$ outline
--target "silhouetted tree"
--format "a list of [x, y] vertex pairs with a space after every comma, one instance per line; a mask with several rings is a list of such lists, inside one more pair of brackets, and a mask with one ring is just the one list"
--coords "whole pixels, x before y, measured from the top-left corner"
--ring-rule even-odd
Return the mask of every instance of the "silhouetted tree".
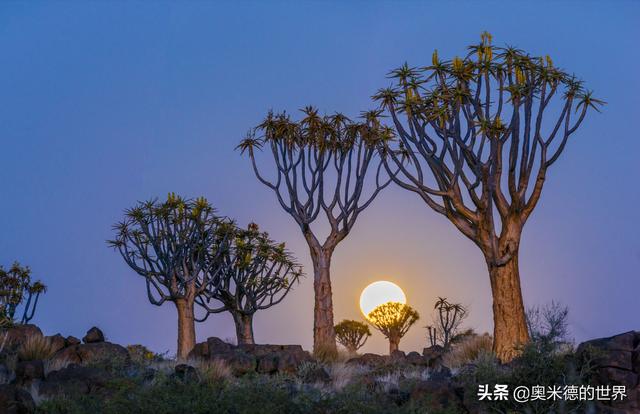
[[371, 333], [368, 326], [361, 322], [353, 320], [343, 320], [334, 327], [337, 341], [346, 348], [349, 353], [356, 353], [366, 342]]
[[[314, 268], [314, 352], [332, 353], [336, 352], [330, 272], [331, 257], [337, 245], [349, 234], [359, 215], [389, 183], [390, 179], [381, 180], [381, 174], [384, 169], [377, 159], [376, 144], [390, 138], [386, 129], [381, 128], [368, 116], [361, 122], [352, 122], [343, 115], [319, 116], [315, 109], [309, 107], [303, 110], [305, 117], [298, 122], [291, 120], [288, 115], [269, 113], [265, 120], [241, 142], [238, 148], [249, 155], [255, 174], [260, 182], [274, 191], [281, 206], [298, 224], [309, 247]], [[267, 148], [276, 172], [275, 178], [270, 179], [260, 172], [256, 158], [256, 149]], [[318, 238], [317, 219], [322, 212], [329, 224], [329, 234], [322, 243]], [[375, 169], [374, 177], [367, 186], [366, 178], [370, 169]]]
[[31, 277], [31, 269], [27, 266], [21, 266], [18, 262], [14, 262], [12, 266], [6, 271], [0, 264], [0, 327], [10, 325], [16, 322], [15, 315], [18, 308], [23, 305], [22, 315], [19, 320], [21, 324], [27, 324], [34, 316], [38, 301], [40, 295], [46, 292], [46, 287], [42, 282], [38, 281], [32, 282]]
[[468, 313], [467, 309], [460, 304], [448, 302], [446, 298], [439, 297], [435, 304], [434, 308], [436, 312], [434, 319], [434, 325], [427, 326], [430, 344], [433, 346], [439, 344], [444, 348], [448, 349], [453, 338], [455, 337], [462, 322], [466, 317]]
[[217, 257], [221, 251], [210, 250], [225, 244], [221, 243], [214, 245], [214, 241], [220, 237], [219, 230], [222, 222], [206, 199], [187, 200], [170, 193], [166, 201], [153, 200], [139, 203], [134, 207], [125, 211], [125, 220], [113, 226], [116, 233], [116, 238], [107, 243], [118, 250], [127, 264], [137, 273], [145, 278], [148, 298], [152, 304], [159, 306], [168, 301], [173, 302], [176, 307], [178, 315], [178, 345], [177, 354], [179, 359], [185, 359], [195, 344], [194, 304], [196, 297], [206, 289], [210, 280], [216, 276]]
[[209, 314], [230, 311], [236, 325], [237, 344], [254, 344], [252, 320], [255, 313], [259, 310], [266, 309], [281, 302], [302, 275], [302, 270], [293, 257], [285, 248], [285, 243], [277, 243], [270, 239], [267, 233], [259, 231], [258, 225], [251, 223], [246, 230], [231, 224], [226, 225], [226, 229], [221, 234], [223, 243], [229, 246], [221, 248], [220, 267], [213, 270], [217, 273], [209, 280], [208, 287], [196, 297], [196, 303], [202, 307], [206, 313], [204, 317], [196, 320], [203, 321]]
[[390, 355], [394, 351], [398, 350], [400, 340], [406, 334], [409, 329], [419, 318], [419, 313], [410, 306], [397, 302], [388, 302], [377, 307], [367, 315], [367, 320], [389, 340], [390, 346]]
[[390, 117], [399, 140], [397, 145], [389, 145], [390, 140], [380, 144], [388, 170], [401, 170], [393, 179], [398, 185], [419, 195], [429, 207], [446, 217], [483, 252], [488, 267], [493, 299], [494, 325], [494, 351], [503, 362], [517, 355], [516, 346], [529, 340], [521, 291], [518, 262], [518, 255], [523, 227], [539, 200], [549, 167], [557, 161], [571, 136], [582, 123], [589, 108], [597, 109], [603, 103], [583, 88], [582, 82], [554, 66], [550, 58], [535, 57], [511, 47], [502, 48], [491, 45], [491, 36], [485, 32], [480, 43], [469, 47], [470, 53], [465, 57], [443, 62], [434, 51], [431, 65], [424, 68], [411, 68], [406, 64], [390, 74], [397, 82], [394, 86], [379, 91], [374, 97]]

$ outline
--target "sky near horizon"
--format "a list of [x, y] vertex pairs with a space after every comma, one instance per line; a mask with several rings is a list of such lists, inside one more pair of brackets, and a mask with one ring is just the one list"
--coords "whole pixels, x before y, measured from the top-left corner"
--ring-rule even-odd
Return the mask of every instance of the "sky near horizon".
[[[524, 229], [520, 258], [523, 293], [527, 307], [557, 301], [570, 307], [571, 334], [578, 341], [640, 328], [637, 310], [640, 287], [640, 225], [636, 216], [640, 199], [640, 140], [634, 124], [639, 114], [640, 2], [328, 2], [1, 2], [0, 8], [0, 264], [7, 266], [16, 260], [29, 265], [50, 289], [42, 298], [34, 321], [47, 333], [81, 336], [94, 324], [102, 328], [109, 340], [124, 344], [142, 343], [157, 351], [175, 352], [176, 314], [171, 303], [158, 308], [147, 302], [143, 279], [132, 272], [104, 242], [113, 236], [111, 226], [137, 201], [176, 192], [187, 197], [205, 196], [222, 213], [244, 224], [254, 221], [295, 253], [309, 275], [280, 305], [257, 314], [254, 327], [257, 342], [312, 344], [313, 298], [312, 268], [306, 244], [293, 220], [278, 206], [275, 197], [254, 178], [248, 161], [233, 149], [248, 130], [259, 123], [269, 109], [293, 112], [311, 103], [324, 113], [339, 111], [351, 116], [374, 107], [369, 96], [390, 83], [385, 74], [407, 61], [411, 65], [428, 65], [434, 48], [442, 58], [465, 54], [466, 45], [477, 43], [482, 30], [492, 32], [495, 45], [514, 45], [535, 55], [549, 54], [557, 65], [576, 74], [608, 104], [601, 114], [591, 113], [549, 173], [541, 201]], [[466, 326], [491, 332], [491, 299], [487, 271], [480, 251], [445, 219], [430, 210], [416, 195], [393, 187], [383, 193], [360, 217], [353, 231], [335, 250], [332, 266], [335, 319], [359, 318], [358, 301], [361, 290], [372, 281], [387, 279], [401, 286], [422, 318], [400, 343], [401, 350], [422, 350], [433, 304], [438, 295], [471, 307]], [[197, 326], [197, 338], [235, 336], [229, 315], [217, 315]], [[386, 353], [389, 344], [376, 332], [363, 350]]]

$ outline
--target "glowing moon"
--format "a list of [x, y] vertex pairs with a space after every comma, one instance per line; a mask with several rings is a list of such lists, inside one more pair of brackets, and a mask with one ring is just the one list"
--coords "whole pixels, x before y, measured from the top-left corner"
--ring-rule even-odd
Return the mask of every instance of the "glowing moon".
[[367, 286], [362, 292], [360, 298], [360, 308], [365, 317], [374, 309], [378, 306], [388, 302], [399, 302], [406, 305], [406, 297], [400, 286], [388, 281], [377, 281]]

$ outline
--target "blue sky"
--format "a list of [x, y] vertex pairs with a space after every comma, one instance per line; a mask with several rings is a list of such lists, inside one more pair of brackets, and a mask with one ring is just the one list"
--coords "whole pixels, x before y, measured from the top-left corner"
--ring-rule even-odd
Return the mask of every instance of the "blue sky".
[[[327, 114], [338, 110], [352, 116], [373, 107], [370, 96], [389, 82], [385, 73], [403, 63], [427, 65], [436, 47], [441, 57], [459, 55], [487, 29], [497, 45], [512, 44], [535, 54], [551, 54], [555, 64], [579, 75], [608, 104], [602, 113], [589, 116], [549, 175], [542, 199], [525, 229], [521, 249], [521, 276], [527, 306], [557, 300], [570, 307], [573, 336], [578, 340], [640, 328], [635, 310], [640, 286], [639, 163], [640, 144], [634, 124], [639, 108], [640, 82], [635, 69], [639, 66], [640, 2], [626, 2], [314, 2], [33, 2], [0, 3], [0, 262], [6, 266], [15, 260], [25, 263], [49, 286], [35, 320], [45, 332], [81, 336], [91, 325], [100, 325], [111, 340], [121, 343], [145, 343], [156, 351], [175, 350], [175, 310], [169, 305], [159, 308], [148, 304], [143, 283], [105, 243], [124, 208], [145, 199], [173, 191], [189, 197], [204, 195], [223, 213], [243, 222], [256, 221], [276, 239], [285, 241], [311, 273], [308, 250], [293, 221], [279, 209], [273, 195], [256, 181], [246, 160], [233, 150], [239, 139], [271, 109], [293, 111], [311, 103]], [[433, 301], [439, 295], [471, 306], [468, 324], [480, 331], [491, 331], [491, 302], [487, 272], [478, 249], [413, 195], [392, 187], [360, 217], [352, 235], [338, 247], [333, 260], [335, 319], [358, 318], [357, 297], [367, 283], [386, 277], [406, 289], [409, 302], [420, 311], [424, 319], [405, 337], [401, 349], [421, 349]], [[312, 281], [310, 276], [281, 305], [256, 316], [256, 339], [260, 342], [299, 343], [309, 349], [312, 338]], [[219, 315], [198, 326], [198, 338], [234, 336], [230, 316]], [[385, 353], [385, 339], [376, 334], [365, 350]]]

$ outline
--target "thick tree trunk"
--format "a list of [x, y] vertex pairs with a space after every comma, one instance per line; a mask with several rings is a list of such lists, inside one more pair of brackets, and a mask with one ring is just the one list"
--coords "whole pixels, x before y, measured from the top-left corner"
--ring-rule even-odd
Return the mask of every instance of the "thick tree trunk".
[[391, 337], [389, 339], [389, 354], [391, 355], [393, 352], [398, 350], [399, 349], [399, 345], [400, 339], [401, 338]]
[[239, 313], [234, 313], [233, 316], [235, 324], [236, 330], [237, 341], [238, 345], [243, 344], [254, 344], [254, 340], [252, 322], [253, 315], [247, 315]]
[[518, 355], [518, 348], [530, 340], [526, 322], [525, 312], [521, 290], [519, 272], [517, 251], [511, 260], [502, 266], [496, 266], [489, 263], [489, 269], [493, 300], [494, 330], [494, 340], [493, 349], [500, 361], [508, 362]]
[[315, 295], [314, 312], [314, 353], [326, 355], [337, 353], [335, 338], [332, 296], [330, 273], [330, 264], [332, 251], [322, 250], [314, 253], [312, 248], [312, 256], [314, 267], [314, 291]]
[[182, 361], [186, 360], [190, 351], [194, 348], [196, 339], [195, 334], [194, 305], [193, 300], [181, 299], [176, 299], [175, 304], [178, 315], [178, 330], [177, 353], [178, 359]]

